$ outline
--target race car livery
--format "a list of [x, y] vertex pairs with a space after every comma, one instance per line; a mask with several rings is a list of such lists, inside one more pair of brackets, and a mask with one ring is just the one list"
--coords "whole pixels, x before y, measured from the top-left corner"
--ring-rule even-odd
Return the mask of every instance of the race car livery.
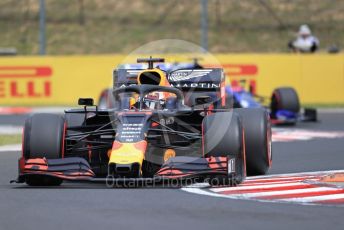
[[150, 58], [146, 59], [138, 59], [138, 63], [148, 63], [148, 69], [115, 69], [114, 74], [114, 87], [111, 93], [112, 107], [101, 109], [94, 105], [92, 98], [80, 98], [78, 104], [84, 108], [66, 110], [64, 115], [50, 114], [34, 114], [26, 120], [23, 135], [23, 153], [19, 160], [19, 174], [15, 182], [31, 185], [59, 185], [65, 180], [111, 183], [142, 182], [152, 181], [164, 182], [172, 180], [184, 181], [189, 180], [206, 181], [213, 185], [235, 185], [241, 183], [247, 175], [258, 175], [265, 174], [271, 165], [272, 154], [270, 117], [266, 110], [261, 108], [243, 108], [233, 109], [227, 107], [225, 94], [223, 69], [218, 68], [206, 69], [178, 69], [168, 73], [153, 64], [165, 61], [160, 58]]

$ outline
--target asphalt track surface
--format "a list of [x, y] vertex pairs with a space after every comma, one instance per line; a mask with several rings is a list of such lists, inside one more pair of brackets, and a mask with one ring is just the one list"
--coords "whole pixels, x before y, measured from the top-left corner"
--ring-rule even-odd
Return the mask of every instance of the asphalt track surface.
[[[321, 206], [280, 203], [265, 203], [253, 201], [225, 199], [188, 193], [177, 189], [155, 188], [141, 188], [127, 189], [121, 188], [109, 189], [101, 185], [77, 184], [67, 183], [58, 188], [30, 188], [24, 185], [9, 184], [9, 180], [14, 179], [17, 174], [17, 159], [21, 153], [18, 152], [0, 152], [0, 229], [102, 229], [265, 229], [343, 229], [344, 223], [344, 208], [336, 206]], [[315, 139], [308, 141], [299, 141], [273, 144], [273, 166], [268, 174], [273, 174], [344, 169], [344, 138], [335, 139]], [[298, 124], [300, 128], [310, 130], [344, 131], [344, 113], [320, 113], [321, 122], [315, 124], [309, 123]], [[0, 125], [7, 124], [22, 125], [24, 121], [24, 116], [0, 116]]]

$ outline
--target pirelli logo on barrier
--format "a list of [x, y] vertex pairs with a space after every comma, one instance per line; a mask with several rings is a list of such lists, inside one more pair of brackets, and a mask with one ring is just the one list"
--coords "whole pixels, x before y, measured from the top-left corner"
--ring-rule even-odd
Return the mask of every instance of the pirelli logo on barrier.
[[254, 64], [224, 64], [223, 67], [225, 70], [226, 75], [230, 78], [232, 88], [233, 87], [239, 86], [242, 84], [239, 82], [243, 80], [246, 81], [246, 85], [250, 88], [250, 91], [256, 94], [257, 92], [257, 79], [254, 77], [257, 75], [258, 71], [258, 66]]
[[47, 66], [0, 66], [0, 98], [15, 98], [19, 99], [23, 98], [47, 98], [51, 97], [51, 78], [53, 71], [51, 67]]
[[235, 64], [225, 63], [220, 66], [212, 65], [206, 65], [206, 67], [219, 67], [224, 69], [226, 77], [229, 78], [231, 86], [234, 87], [241, 86], [241, 81], [245, 81], [246, 85], [250, 88], [251, 92], [256, 93], [257, 93], [257, 80], [255, 76], [258, 74], [258, 66], [255, 64]]

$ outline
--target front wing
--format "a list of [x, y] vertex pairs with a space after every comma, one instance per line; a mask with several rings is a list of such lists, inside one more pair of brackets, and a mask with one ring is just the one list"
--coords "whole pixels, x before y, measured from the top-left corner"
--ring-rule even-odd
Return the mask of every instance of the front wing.
[[147, 182], [159, 182], [163, 183], [167, 181], [175, 180], [182, 181], [188, 179], [201, 179], [210, 178], [219, 175], [229, 176], [234, 173], [233, 169], [235, 168], [230, 162], [232, 162], [229, 157], [209, 157], [205, 158], [191, 157], [173, 157], [168, 160], [152, 178], [117, 178], [113, 176], [101, 177], [96, 177], [89, 164], [84, 158], [76, 157], [69, 157], [71, 158], [53, 159], [40, 158], [32, 159], [27, 159], [21, 158], [19, 161], [19, 174], [17, 179], [10, 182], [24, 183], [27, 178], [38, 175], [57, 178], [68, 181], [89, 182], [104, 183], [111, 184], [115, 183], [128, 182], [142, 183]]

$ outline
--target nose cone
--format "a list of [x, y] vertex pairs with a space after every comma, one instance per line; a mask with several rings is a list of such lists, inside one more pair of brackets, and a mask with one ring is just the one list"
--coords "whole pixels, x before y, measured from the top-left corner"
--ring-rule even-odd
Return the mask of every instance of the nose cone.
[[147, 146], [147, 142], [143, 139], [142, 141], [130, 143], [121, 143], [117, 141], [114, 141], [112, 149], [109, 158], [110, 159], [108, 165], [111, 172], [115, 174], [128, 174], [132, 175], [132, 170], [141, 172], [142, 162], [143, 162]]

